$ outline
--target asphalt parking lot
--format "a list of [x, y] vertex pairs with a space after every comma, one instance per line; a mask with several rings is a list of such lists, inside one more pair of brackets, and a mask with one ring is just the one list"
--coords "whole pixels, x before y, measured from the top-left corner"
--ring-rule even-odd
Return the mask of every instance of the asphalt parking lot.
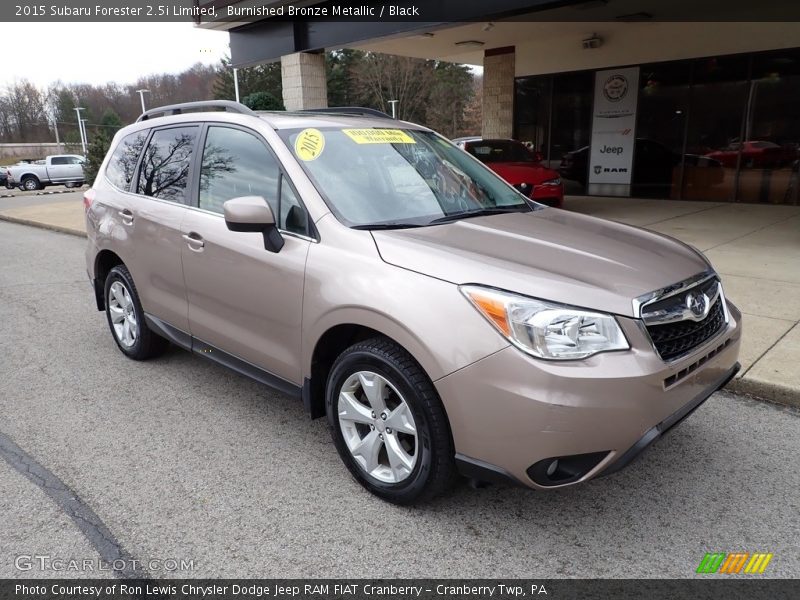
[[[720, 392], [624, 472], [588, 484], [548, 493], [498, 487], [474, 490], [463, 482], [447, 496], [418, 508], [396, 508], [369, 495], [347, 475], [322, 421], [309, 421], [300, 403], [175, 348], [155, 361], [139, 363], [125, 359], [115, 346], [102, 313], [96, 312], [85, 272], [81, 238], [0, 221], [0, 433], [44, 467], [96, 514], [127, 554], [142, 561], [174, 559], [193, 560], [193, 570], [171, 574], [208, 577], [692, 577], [705, 552], [774, 552], [766, 576], [797, 577], [800, 573], [797, 541], [800, 537], [800, 476], [796, 467], [800, 449], [800, 412]], [[44, 490], [0, 459], [0, 577], [81, 575], [15, 567], [20, 554], [95, 560], [98, 550]]]

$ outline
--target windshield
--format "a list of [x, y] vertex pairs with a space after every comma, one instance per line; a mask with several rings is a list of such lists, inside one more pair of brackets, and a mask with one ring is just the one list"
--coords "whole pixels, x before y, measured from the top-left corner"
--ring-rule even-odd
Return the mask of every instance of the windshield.
[[511, 211], [530, 211], [534, 207], [527, 200], [486, 168], [443, 138], [431, 132], [402, 129], [373, 129], [326, 128], [285, 130], [279, 132], [336, 216], [348, 226], [364, 228], [423, 226], [473, 216]]
[[524, 145], [518, 142], [509, 140], [483, 140], [476, 142], [471, 142], [466, 144], [467, 151], [483, 162], [487, 163], [510, 162], [528, 162], [532, 163], [537, 162], [535, 155], [530, 152]]

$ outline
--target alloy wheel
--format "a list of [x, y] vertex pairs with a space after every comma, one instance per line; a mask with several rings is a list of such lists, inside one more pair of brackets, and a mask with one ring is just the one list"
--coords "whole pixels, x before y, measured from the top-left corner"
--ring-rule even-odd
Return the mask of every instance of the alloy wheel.
[[110, 287], [109, 291], [108, 308], [112, 324], [116, 338], [125, 348], [130, 348], [135, 344], [139, 334], [139, 327], [132, 298], [130, 293], [121, 281], [114, 281]]
[[417, 429], [410, 407], [396, 388], [384, 377], [374, 372], [360, 371], [349, 376], [340, 389], [337, 410], [339, 423], [346, 446], [357, 463], [371, 476], [384, 483], [396, 484], [406, 479], [412, 473], [418, 458], [418, 446]]

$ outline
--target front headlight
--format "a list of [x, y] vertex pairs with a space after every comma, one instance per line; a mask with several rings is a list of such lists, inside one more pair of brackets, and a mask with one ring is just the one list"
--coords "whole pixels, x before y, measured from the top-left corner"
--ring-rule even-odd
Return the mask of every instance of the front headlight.
[[514, 345], [527, 353], [539, 358], [562, 360], [582, 359], [600, 352], [629, 349], [629, 345], [615, 318], [609, 314], [594, 312], [479, 286], [467, 285], [459, 288], [464, 295], [489, 322]]
[[543, 182], [539, 185], [548, 186], [560, 186], [562, 182], [560, 178], [553, 178], [555, 179], [550, 179]]

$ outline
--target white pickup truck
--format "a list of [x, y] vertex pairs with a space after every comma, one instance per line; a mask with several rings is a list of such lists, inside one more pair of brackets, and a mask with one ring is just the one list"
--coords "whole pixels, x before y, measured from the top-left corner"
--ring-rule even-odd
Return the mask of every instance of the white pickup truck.
[[65, 185], [69, 187], [76, 187], [84, 184], [85, 178], [83, 167], [86, 158], [79, 155], [54, 155], [48, 156], [43, 160], [28, 164], [19, 164], [7, 168], [7, 187], [18, 187], [24, 190], [38, 190], [50, 185]]

